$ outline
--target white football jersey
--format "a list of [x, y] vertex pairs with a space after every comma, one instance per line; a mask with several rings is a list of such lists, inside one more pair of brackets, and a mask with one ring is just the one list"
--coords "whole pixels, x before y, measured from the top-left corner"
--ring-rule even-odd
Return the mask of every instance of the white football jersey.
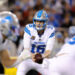
[[55, 28], [53, 26], [47, 25], [47, 26], [44, 32], [41, 36], [39, 35], [38, 35], [37, 31], [34, 27], [33, 24], [30, 24], [26, 25], [26, 26], [24, 30], [25, 34], [24, 32], [24, 48], [27, 49], [31, 49], [29, 50], [33, 53], [35, 53], [37, 52], [42, 54], [46, 51], [44, 50], [52, 50], [54, 44], [55, 38]]

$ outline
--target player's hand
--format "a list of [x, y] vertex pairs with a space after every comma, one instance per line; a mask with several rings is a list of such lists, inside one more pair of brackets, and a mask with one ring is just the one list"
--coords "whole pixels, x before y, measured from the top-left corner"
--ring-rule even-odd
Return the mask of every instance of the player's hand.
[[17, 65], [23, 61], [27, 59], [30, 59], [31, 57], [31, 52], [30, 54], [29, 50], [23, 50], [23, 51], [13, 64], [10, 66], [8, 67], [13, 67]]
[[29, 50], [23, 50], [23, 51], [19, 57], [22, 61], [23, 60], [31, 58], [31, 52], [30, 54]]
[[32, 54], [31, 57], [34, 62], [35, 62], [35, 57], [34, 59], [35, 55], [36, 54]]
[[41, 54], [40, 53], [36, 53], [34, 57], [34, 61], [37, 63], [42, 64], [43, 60], [43, 58]]

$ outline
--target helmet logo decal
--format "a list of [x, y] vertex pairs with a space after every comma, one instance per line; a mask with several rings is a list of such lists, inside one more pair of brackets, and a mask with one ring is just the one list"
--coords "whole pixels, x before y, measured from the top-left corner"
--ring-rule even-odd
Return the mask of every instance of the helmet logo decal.
[[43, 10], [42, 10], [38, 12], [37, 17], [41, 18], [40, 17], [42, 16]]

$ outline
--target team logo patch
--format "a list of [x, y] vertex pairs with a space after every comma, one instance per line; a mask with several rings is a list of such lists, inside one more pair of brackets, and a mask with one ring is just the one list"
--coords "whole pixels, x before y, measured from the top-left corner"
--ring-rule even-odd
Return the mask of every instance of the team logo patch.
[[32, 36], [31, 39], [34, 40], [35, 40], [35, 36]]

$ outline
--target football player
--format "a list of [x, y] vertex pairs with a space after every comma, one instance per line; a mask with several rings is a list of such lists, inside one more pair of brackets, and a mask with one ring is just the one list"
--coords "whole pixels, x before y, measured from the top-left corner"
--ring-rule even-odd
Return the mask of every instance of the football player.
[[[9, 41], [8, 37], [11, 36], [12, 36], [12, 31], [11, 33], [10, 27], [11, 23], [14, 25], [18, 25], [18, 20], [16, 16], [17, 15], [15, 15], [12, 13], [8, 11], [4, 11], [6, 12], [0, 12], [0, 56], [2, 64], [4, 64], [4, 66], [9, 67], [14, 67], [15, 66], [25, 59], [29, 58], [31, 55], [27, 55], [27, 53], [30, 53], [28, 51], [24, 50], [22, 54], [21, 52], [21, 54], [18, 58], [12, 59], [10, 57], [7, 50], [7, 45], [9, 42]], [[11, 20], [11, 21], [10, 22], [10, 20]]]
[[73, 36], [68, 42], [64, 44], [60, 51], [56, 56], [56, 57], [49, 60], [50, 64], [49, 70], [50, 74], [51, 75], [75, 75], [75, 36]]
[[26, 75], [26, 74], [29, 70], [34, 69], [41, 73], [42, 75], [46, 75], [46, 73], [41, 64], [35, 63], [35, 61], [34, 63], [35, 59], [34, 57], [36, 53], [40, 53], [41, 54], [43, 58], [48, 58], [50, 55], [54, 44], [55, 38], [55, 28], [52, 26], [47, 24], [48, 22], [48, 16], [46, 12], [47, 11], [41, 10], [37, 12], [36, 12], [33, 19], [33, 23], [31, 24], [26, 25], [25, 29], [24, 30], [24, 49], [30, 51], [32, 56], [32, 60], [30, 59], [27, 60], [21, 63], [18, 68], [17, 75]]

